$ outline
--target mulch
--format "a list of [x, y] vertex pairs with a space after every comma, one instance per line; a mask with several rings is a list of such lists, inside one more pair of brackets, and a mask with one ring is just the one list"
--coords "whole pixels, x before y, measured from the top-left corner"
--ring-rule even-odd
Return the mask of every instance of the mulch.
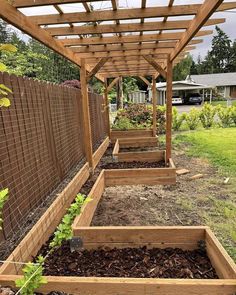
[[102, 170], [103, 169], [122, 169], [139, 168], [163, 168], [165, 167], [165, 163], [164, 161], [156, 162], [141, 162], [135, 161], [133, 162], [112, 162], [101, 165]]
[[184, 250], [177, 248], [171, 248], [161, 249], [157, 248], [149, 249], [145, 247], [135, 248], [109, 249], [82, 250], [71, 253], [69, 243], [65, 242], [60, 248], [55, 251], [46, 259], [45, 266], [44, 275], [63, 276], [96, 277], [109, 277], [144, 278], [177, 278], [200, 279], [217, 279], [218, 277], [205, 251], [204, 247], [194, 250]]

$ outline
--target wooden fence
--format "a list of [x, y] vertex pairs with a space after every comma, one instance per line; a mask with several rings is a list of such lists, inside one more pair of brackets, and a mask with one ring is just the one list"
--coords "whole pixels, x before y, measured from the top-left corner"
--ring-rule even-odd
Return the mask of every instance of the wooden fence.
[[[83, 137], [82, 116], [82, 99], [80, 90], [76, 89], [44, 82], [35, 81], [31, 79], [19, 77], [5, 73], [0, 73], [0, 82], [12, 89], [13, 94], [10, 98], [12, 105], [8, 108], [0, 108], [0, 188], [9, 188], [9, 199], [5, 205], [3, 215], [4, 220], [3, 235], [1, 238], [8, 238], [12, 237], [14, 233], [23, 227], [31, 212], [39, 207], [45, 199], [76, 165], [81, 164], [85, 162], [85, 157]], [[103, 105], [103, 97], [92, 93], [89, 96], [93, 146], [94, 150], [106, 136], [105, 121], [105, 115], [101, 116]]]

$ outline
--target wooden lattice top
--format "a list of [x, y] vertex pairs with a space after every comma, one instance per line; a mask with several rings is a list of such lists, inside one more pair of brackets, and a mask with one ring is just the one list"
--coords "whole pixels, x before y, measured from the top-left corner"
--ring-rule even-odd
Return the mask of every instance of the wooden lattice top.
[[[159, 0], [154, 7], [148, 6], [148, 0], [139, 0], [139, 7], [132, 8], [122, 7], [123, 0], [107, 0], [103, 1], [67, 0], [0, 0], [0, 16], [7, 21], [77, 64], [81, 66], [81, 59], [85, 59], [90, 78], [94, 74], [103, 81], [105, 77], [128, 76], [165, 75], [165, 70], [167, 58], [176, 63], [183, 59], [187, 52], [196, 48], [196, 45], [204, 41], [199, 38], [214, 33], [205, 27], [225, 22], [225, 18], [212, 17], [213, 13], [236, 8], [236, 2], [224, 2], [220, 0], [199, 0], [192, 4], [190, 0], [181, 1], [185, 3], [181, 5], [179, 0]], [[127, 0], [126, 3], [130, 6], [134, 5], [133, 1]], [[28, 14], [31, 7], [31, 15]], [[42, 6], [44, 8], [42, 16]]]

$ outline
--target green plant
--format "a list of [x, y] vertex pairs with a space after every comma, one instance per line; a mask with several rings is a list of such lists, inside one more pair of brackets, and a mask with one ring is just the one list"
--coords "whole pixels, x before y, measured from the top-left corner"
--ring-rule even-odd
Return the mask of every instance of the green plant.
[[122, 130], [126, 130], [135, 128], [134, 124], [132, 124], [128, 118], [124, 117], [120, 117], [115, 123], [116, 124], [113, 124], [112, 128], [115, 129]]
[[[10, 101], [7, 96], [8, 96], [9, 93], [12, 93], [12, 91], [7, 87], [3, 84], [0, 84], [0, 108], [2, 107], [6, 107], [10, 106]], [[12, 53], [17, 51], [16, 47], [10, 44], [1, 44], [0, 47], [0, 53], [3, 52], [10, 52]], [[7, 66], [4, 63], [0, 62], [0, 71], [3, 72], [7, 70]]]
[[58, 226], [56, 231], [54, 232], [54, 236], [50, 244], [51, 251], [54, 251], [54, 249], [60, 246], [61, 246], [62, 242], [68, 240], [72, 238], [72, 230], [71, 226], [75, 218], [75, 217], [81, 213], [81, 209], [82, 205], [92, 200], [90, 198], [86, 198], [86, 196], [81, 194], [78, 194], [75, 199], [75, 201], [70, 207], [67, 211], [67, 213], [63, 218], [61, 222]]
[[185, 114], [179, 114], [177, 108], [175, 107], [173, 107], [172, 112], [172, 129], [175, 131], [179, 131], [180, 128], [182, 124], [185, 119]]
[[232, 120], [234, 123], [235, 126], [236, 124], [236, 106], [232, 106], [231, 109], [231, 116]]
[[0, 193], [0, 230], [2, 230], [2, 223], [3, 221], [2, 216], [2, 212], [4, 205], [8, 198], [8, 192], [9, 194], [8, 188], [1, 190]]
[[198, 125], [200, 120], [199, 116], [199, 112], [196, 108], [192, 108], [189, 113], [184, 113], [183, 115], [187, 125], [188, 126], [190, 130], [194, 130], [196, 129]]
[[200, 112], [200, 120], [204, 128], [209, 128], [213, 126], [214, 122], [214, 120], [216, 113], [217, 110], [216, 107], [212, 106], [211, 104], [205, 103], [202, 108]]
[[225, 128], [225, 127], [229, 127], [231, 125], [232, 121], [232, 107], [224, 107], [220, 105], [219, 105], [215, 108], [217, 108], [217, 113], [218, 117], [220, 120], [220, 125]]
[[47, 282], [45, 278], [43, 276], [43, 266], [45, 259], [44, 257], [40, 256], [39, 255], [35, 263], [30, 262], [26, 264], [26, 265], [23, 269], [24, 276], [20, 279], [17, 279], [15, 283], [16, 283], [16, 287], [20, 288], [20, 294], [25, 295], [33, 295], [35, 290], [41, 286], [42, 284], [46, 284]]

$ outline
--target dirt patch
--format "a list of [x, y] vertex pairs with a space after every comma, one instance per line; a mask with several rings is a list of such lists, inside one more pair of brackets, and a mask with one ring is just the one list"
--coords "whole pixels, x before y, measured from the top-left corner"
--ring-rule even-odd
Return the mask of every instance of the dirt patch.
[[120, 147], [119, 150], [119, 152], [134, 152], [149, 151], [157, 151], [160, 150], [156, 148], [158, 147], [134, 147], [124, 148]]
[[159, 248], [148, 249], [146, 247], [138, 248], [108, 249], [88, 250], [84, 250], [71, 253], [70, 248], [68, 243], [64, 243], [60, 249], [55, 252], [46, 259], [44, 275], [55, 275], [89, 277], [121, 277], [144, 278], [179, 278], [212, 279], [218, 278], [216, 273], [211, 264], [204, 249], [197, 249], [192, 251], [188, 251], [176, 248], [157, 249]]

